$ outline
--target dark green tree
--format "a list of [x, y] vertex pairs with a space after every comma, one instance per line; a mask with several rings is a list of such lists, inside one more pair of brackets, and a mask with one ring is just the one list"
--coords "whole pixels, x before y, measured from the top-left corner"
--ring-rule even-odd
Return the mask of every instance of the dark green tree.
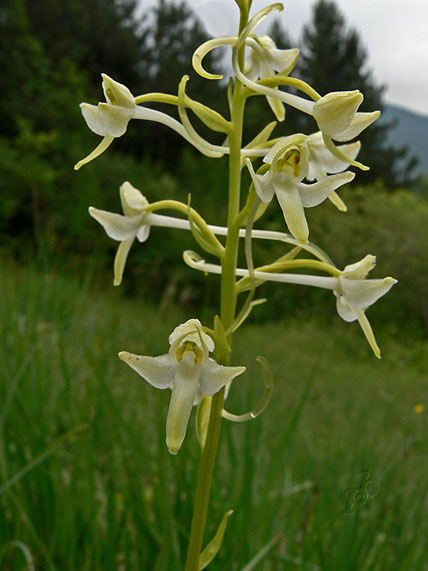
[[104, 72], [133, 89], [138, 87], [138, 70], [140, 63], [140, 50], [143, 36], [139, 31], [139, 23], [134, 16], [137, 5], [137, 0], [66, 0], [43, 0], [43, 10], [38, 0], [25, 0], [31, 32], [37, 37], [55, 65], [65, 59], [71, 60], [86, 73], [91, 86], [98, 91], [100, 84], [100, 73]]
[[[227, 103], [223, 90], [219, 89], [218, 81], [208, 81], [202, 78], [192, 69], [191, 62], [193, 53], [198, 46], [209, 39], [202, 25], [184, 1], [179, 3], [159, 0], [158, 4], [149, 12], [142, 27], [144, 41], [140, 54], [140, 72], [141, 78], [140, 93], [161, 92], [177, 95], [178, 85], [184, 74], [190, 78], [185, 89], [189, 96], [223, 113], [227, 113]], [[148, 125], [141, 140], [145, 154], [149, 153], [154, 158], [163, 160], [173, 167], [183, 148], [189, 146], [180, 137], [165, 127], [160, 126], [154, 129], [152, 125]], [[207, 55], [205, 62], [206, 68], [215, 72], [220, 69], [221, 54], [217, 51]], [[219, 136], [213, 138], [212, 132], [206, 131], [196, 118], [191, 118], [199, 132], [217, 144], [222, 143], [225, 137]], [[177, 116], [173, 106], [157, 106], [156, 108]]]
[[[313, 8], [312, 21], [303, 28], [303, 39], [299, 67], [300, 76], [311, 85], [322, 95], [329, 92], [359, 89], [365, 96], [359, 111], [382, 110], [384, 106], [382, 99], [385, 87], [377, 83], [367, 65], [367, 53], [356, 31], [347, 27], [343, 16], [333, 0], [319, 0]], [[417, 160], [410, 156], [408, 148], [403, 146], [392, 147], [385, 144], [386, 134], [393, 124], [378, 121], [361, 134], [362, 147], [359, 159], [371, 167], [370, 172], [359, 174], [359, 181], [364, 182], [380, 178], [390, 187], [413, 184], [412, 169]], [[305, 127], [309, 129], [313, 128], [313, 122]]]

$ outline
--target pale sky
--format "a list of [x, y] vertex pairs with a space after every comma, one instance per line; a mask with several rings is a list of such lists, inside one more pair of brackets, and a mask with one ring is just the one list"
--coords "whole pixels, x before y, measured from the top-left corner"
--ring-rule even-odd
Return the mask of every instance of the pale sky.
[[[355, 28], [368, 52], [369, 59], [368, 64], [377, 82], [386, 85], [384, 97], [385, 101], [428, 116], [428, 0], [336, 0], [348, 26]], [[215, 31], [219, 34], [235, 35], [235, 16], [238, 12], [233, 0], [187, 0], [206, 26], [209, 32]], [[284, 10], [280, 15], [267, 17], [268, 25], [276, 18], [280, 18], [282, 24], [293, 40], [297, 41], [300, 37], [302, 26], [310, 20], [312, 7], [317, 0], [284, 0]], [[256, 10], [270, 3], [265, 0], [254, 0], [253, 5]], [[145, 9], [148, 4], [154, 4], [155, 0], [142, 0]], [[263, 23], [256, 31], [263, 32]]]

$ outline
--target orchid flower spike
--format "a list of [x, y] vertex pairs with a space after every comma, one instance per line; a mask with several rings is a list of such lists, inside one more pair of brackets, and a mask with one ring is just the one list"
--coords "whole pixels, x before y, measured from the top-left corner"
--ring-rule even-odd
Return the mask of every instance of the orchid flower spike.
[[397, 281], [393, 277], [388, 277], [381, 279], [366, 279], [369, 272], [374, 268], [376, 261], [375, 255], [367, 255], [361, 261], [346, 266], [338, 280], [334, 293], [337, 299], [337, 310], [341, 318], [348, 322], [358, 321], [376, 357], [380, 358], [380, 350], [377, 344], [370, 324], [364, 312], [371, 305], [388, 292]]
[[205, 333], [199, 319], [190, 319], [174, 329], [169, 338], [170, 348], [169, 353], [157, 357], [141, 356], [121, 351], [118, 356], [150, 384], [155, 387], [161, 389], [171, 388], [172, 392], [166, 424], [166, 441], [168, 449], [171, 454], [177, 454], [185, 437], [188, 423], [193, 405], [197, 404], [202, 395], [211, 396], [230, 383], [237, 376], [245, 372], [245, 367], [228, 367], [217, 364], [215, 360], [208, 357], [209, 353], [214, 351], [215, 345], [213, 339]]
[[256, 174], [250, 161], [246, 161], [257, 194], [263, 202], [270, 202], [275, 194], [283, 212], [284, 218], [290, 232], [299, 243], [308, 244], [309, 229], [304, 212], [304, 208], [317, 206], [325, 200], [331, 193], [344, 184], [354, 179], [354, 173], [348, 172], [324, 177], [316, 183], [306, 184], [301, 181], [307, 176], [309, 165], [309, 159], [308, 136], [301, 134], [296, 134], [280, 139], [264, 157], [264, 162], [271, 166], [265, 174]]

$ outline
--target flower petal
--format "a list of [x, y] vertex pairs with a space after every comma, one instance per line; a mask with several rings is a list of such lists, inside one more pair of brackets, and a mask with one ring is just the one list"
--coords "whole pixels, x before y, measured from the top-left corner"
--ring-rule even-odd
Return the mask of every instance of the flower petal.
[[135, 236], [141, 224], [141, 216], [134, 216], [130, 217], [90, 207], [89, 210], [89, 214], [102, 225], [108, 236], [113, 239], [119, 241], [125, 240]]
[[197, 319], [188, 319], [185, 323], [181, 324], [175, 328], [169, 337], [169, 342], [171, 345], [176, 341], [180, 339], [181, 343], [181, 340], [188, 335], [194, 333], [198, 334], [197, 340], [198, 339], [204, 344], [209, 352], [214, 351], [215, 345], [213, 339], [207, 334], [203, 331], [201, 322]]
[[275, 71], [279, 72], [281, 76], [282, 75], [288, 76], [296, 65], [300, 52], [298, 48], [282, 49], [275, 48], [269, 50], [269, 54], [270, 60]]
[[99, 112], [98, 106], [93, 105], [86, 103], [81, 103], [80, 106], [82, 114], [90, 130], [97, 134], [101, 136], [107, 135], [106, 127], [102, 116]]
[[[341, 142], [351, 140], [359, 135], [359, 134], [376, 120], [377, 120], [380, 115], [380, 111], [374, 111], [376, 112], [364, 113], [362, 112], [356, 113], [353, 119], [348, 127], [344, 130], [331, 136], [336, 140]], [[343, 148], [340, 150], [345, 151], [345, 149]]]
[[87, 156], [81, 160], [74, 166], [74, 170], [79, 170], [81, 167], [90, 162], [99, 156], [110, 146], [114, 139], [115, 138], [109, 135], [106, 135], [102, 140], [98, 146]]
[[193, 352], [185, 352], [182, 359], [176, 366], [176, 368], [166, 425], [166, 441], [168, 449], [171, 454], [177, 454], [183, 442], [192, 408], [198, 393], [201, 365], [194, 365], [194, 356]]
[[363, 100], [363, 96], [358, 90], [345, 92], [331, 92], [314, 103], [313, 110], [313, 116], [322, 132], [327, 135], [332, 136], [345, 130], [351, 123], [358, 108], [361, 104]]
[[297, 185], [290, 183], [275, 184], [275, 192], [279, 203], [283, 212], [284, 218], [290, 232], [294, 237], [298, 241], [305, 244], [308, 243], [309, 230], [305, 215], [301, 197]]
[[374, 267], [376, 263], [376, 257], [373, 255], [366, 255], [363, 259], [353, 264], [347, 265], [344, 269], [342, 274], [345, 278], [350, 279], [357, 280], [366, 278], [368, 274]]
[[338, 174], [327, 176], [315, 183], [309, 184], [299, 183], [297, 186], [300, 193], [301, 200], [304, 207], [313, 207], [318, 205], [326, 199], [330, 194], [332, 192], [341, 186], [351, 181], [355, 178], [355, 174], [351, 172], [346, 172]]
[[139, 228], [137, 232], [137, 238], [140, 243], [141, 243], [145, 242], [148, 238], [150, 234], [150, 225], [148, 224], [142, 224]]
[[261, 201], [265, 203], [269, 203], [272, 199], [274, 195], [274, 187], [272, 183], [269, 171], [265, 174], [261, 175], [256, 174], [251, 162], [248, 158], [245, 162], [249, 171], [251, 178], [255, 188], [257, 194]]
[[247, 369], [243, 366], [233, 367], [224, 366], [217, 364], [215, 360], [209, 358], [206, 365], [202, 368], [200, 380], [200, 384], [202, 393], [207, 396], [211, 396], [218, 392], [223, 386], [227, 385], [237, 376], [241, 374]]
[[114, 276], [113, 285], [117, 286], [121, 285], [123, 273], [127, 258], [131, 247], [134, 241], [134, 237], [128, 239], [121, 242], [117, 250], [114, 262]]
[[356, 310], [357, 317], [360, 325], [368, 342], [372, 349], [376, 357], [380, 359], [381, 357], [381, 353], [376, 341], [372, 328], [363, 310]]
[[356, 308], [366, 309], [381, 297], [386, 294], [397, 281], [391, 277], [389, 277], [382, 279], [358, 280], [352, 280], [341, 276], [339, 279], [341, 291], [349, 303]]
[[129, 89], [124, 85], [114, 80], [107, 75], [103, 73], [102, 76], [103, 80], [102, 85], [105, 97], [108, 102], [112, 105], [114, 105], [132, 109], [135, 107], [135, 99]]
[[357, 319], [357, 315], [354, 309], [347, 301], [344, 296], [334, 291], [334, 293], [337, 299], [336, 304], [337, 311], [339, 315], [344, 321], [348, 322], [352, 322]]
[[[315, 179], [319, 179], [328, 174], [335, 174], [343, 171], [348, 167], [350, 163], [339, 159], [332, 154], [325, 146], [321, 132], [317, 132], [309, 136], [309, 166], [306, 178], [311, 181]], [[338, 147], [342, 153], [352, 160], [356, 158], [361, 147], [360, 141]]]
[[144, 356], [136, 355], [125, 351], [119, 352], [119, 358], [125, 362], [150, 384], [155, 388], [164, 389], [169, 388], [174, 383], [175, 370], [175, 366], [171, 364], [166, 354], [156, 357]]
[[130, 109], [125, 107], [114, 106], [107, 103], [98, 103], [99, 120], [104, 126], [105, 132], [100, 133], [102, 136], [107, 134], [116, 137], [122, 136], [126, 131], [128, 124], [134, 113], [134, 109]]
[[140, 213], [149, 204], [147, 199], [145, 197], [140, 191], [127, 181], [125, 181], [120, 188], [120, 194], [122, 206], [124, 211], [125, 215], [130, 216]]

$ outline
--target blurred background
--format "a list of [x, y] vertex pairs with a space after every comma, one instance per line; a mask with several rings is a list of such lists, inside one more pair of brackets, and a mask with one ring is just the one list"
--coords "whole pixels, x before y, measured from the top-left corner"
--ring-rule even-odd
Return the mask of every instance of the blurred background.
[[[188, 197], [209, 223], [222, 224], [226, 221], [227, 161], [202, 157], [167, 127], [134, 121], [101, 157], [75, 173], [72, 166], [100, 143], [82, 119], [78, 103], [102, 101], [101, 72], [128, 86], [135, 96], [152, 91], [176, 94], [179, 79], [189, 73], [188, 94], [228, 116], [223, 83], [200, 79], [189, 67], [193, 51], [214, 32], [229, 33], [231, 0], [221, 10], [216, 2], [180, 3], [128, 0], [43, 0], [3, 0], [0, 6], [0, 288], [0, 357], [4, 373], [0, 382], [0, 565], [1, 569], [180, 569], [190, 520], [194, 477], [197, 445], [192, 431], [177, 462], [165, 455], [163, 419], [168, 395], [154, 393], [114, 359], [118, 349], [156, 355], [166, 351], [165, 339], [176, 324], [195, 315], [208, 324], [218, 308], [218, 279], [190, 271], [182, 261], [182, 251], [195, 246], [189, 233], [152, 228], [150, 239], [130, 252], [122, 288], [112, 287], [112, 263], [117, 246], [88, 214], [88, 205], [120, 213], [119, 186], [127, 179], [152, 202], [166, 197], [186, 201]], [[271, 359], [278, 382], [276, 401], [255, 427], [226, 425], [222, 464], [213, 496], [214, 513], [240, 505], [232, 538], [226, 536], [224, 552], [212, 569], [241, 569], [274, 538], [271, 558], [244, 569], [427, 569], [425, 453], [427, 443], [428, 211], [428, 166], [427, 5], [421, 0], [403, 4], [373, 0], [357, 3], [289, 0], [283, 13], [267, 21], [264, 29], [281, 48], [300, 47], [301, 55], [294, 73], [320, 92], [360, 89], [365, 96], [361, 111], [382, 110], [382, 118], [363, 134], [360, 160], [372, 168], [340, 192], [349, 209], [345, 215], [328, 202], [307, 211], [312, 239], [341, 267], [370, 253], [378, 255], [373, 277], [395, 276], [400, 283], [368, 313], [385, 357], [377, 364], [357, 324], [345, 324], [337, 317], [331, 293], [267, 283], [260, 291], [270, 300], [253, 311], [248, 328], [237, 336], [236, 357], [246, 363], [249, 346]], [[343, 518], [349, 489], [356, 489], [367, 467], [380, 483], [379, 497], [355, 507], [355, 517]], [[274, 117], [263, 97], [249, 100], [244, 138], [248, 141]], [[241, 413], [259, 397], [258, 370], [249, 366], [248, 380], [230, 396], [230, 409]], [[315, 123], [288, 109], [285, 122], [275, 128], [274, 135], [315, 131]], [[272, 203], [258, 227], [285, 230], [282, 215]], [[283, 255], [282, 246], [255, 244], [255, 264]], [[228, 53], [218, 52], [208, 58], [206, 68], [228, 73]], [[195, 119], [195, 126], [214, 143], [222, 143]]]

